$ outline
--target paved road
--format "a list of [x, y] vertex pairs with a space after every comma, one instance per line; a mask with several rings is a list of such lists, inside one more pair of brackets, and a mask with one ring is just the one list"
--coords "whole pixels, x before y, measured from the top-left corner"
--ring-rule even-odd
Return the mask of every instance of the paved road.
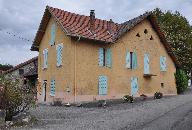
[[162, 99], [158, 100], [153, 100], [142, 102], [138, 102], [131, 104], [128, 103], [120, 104], [105, 108], [82, 108], [72, 107], [68, 108], [64, 107], [40, 106], [36, 109], [30, 112], [38, 118], [39, 122], [31, 128], [25, 128], [23, 129], [42, 130], [88, 130], [86, 129], [92, 130], [96, 129], [101, 130], [114, 130], [118, 129], [123, 130], [166, 130], [192, 130], [192, 96], [190, 93], [185, 95], [181, 95]]
[[[192, 130], [192, 102], [188, 102], [184, 104], [175, 108], [170, 110], [164, 114], [148, 122], [144, 122], [144, 124], [142, 124], [132, 129], [135, 130]], [[126, 126], [124, 129], [128, 129]]]

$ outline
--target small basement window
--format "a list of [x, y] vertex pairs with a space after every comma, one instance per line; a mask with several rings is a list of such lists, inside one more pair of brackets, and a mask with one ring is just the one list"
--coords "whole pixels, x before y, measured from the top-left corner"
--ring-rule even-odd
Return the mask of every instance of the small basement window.
[[161, 87], [163, 88], [164, 87], [164, 83], [161, 83]]
[[150, 40], [154, 40], [151, 34]]
[[147, 28], [146, 30], [145, 28], [144, 33], [147, 34], [148, 32]]
[[140, 34], [138, 33], [135, 35], [138, 37], [140, 37]]

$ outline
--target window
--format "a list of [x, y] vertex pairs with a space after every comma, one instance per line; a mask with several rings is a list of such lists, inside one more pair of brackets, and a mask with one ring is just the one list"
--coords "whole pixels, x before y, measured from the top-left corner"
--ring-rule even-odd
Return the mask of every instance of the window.
[[110, 48], [104, 49], [106, 48], [99, 48], [99, 66], [104, 67], [102, 66], [110, 67], [108, 68], [112, 67], [112, 53]]
[[50, 34], [50, 44], [51, 46], [55, 45], [55, 37], [56, 29], [56, 25], [54, 24], [51, 25]]
[[144, 74], [150, 74], [150, 59], [149, 54], [145, 53], [144, 56]]
[[140, 34], [138, 33], [135, 35], [138, 37], [140, 37]]
[[127, 51], [126, 56], [126, 68], [132, 69], [136, 69], [137, 67], [137, 55], [135, 51], [133, 52], [131, 52]]
[[164, 83], [161, 83], [161, 87], [163, 88], [164, 87]]
[[138, 82], [138, 78], [136, 77], [131, 77], [131, 95], [133, 96], [137, 95], [139, 87]]
[[43, 69], [46, 69], [48, 66], [48, 49], [44, 49], [43, 52]]
[[164, 56], [160, 56], [160, 71], [166, 71], [167, 67], [166, 62], [166, 57]]
[[146, 30], [145, 28], [144, 33], [147, 34], [148, 32], [147, 28]]
[[56, 85], [55, 80], [51, 80], [50, 85], [50, 96], [55, 96], [55, 91]]
[[130, 68], [133, 69], [133, 52], [130, 52]]
[[63, 48], [63, 44], [58, 44], [56, 48], [57, 55], [56, 59], [57, 61], [57, 65], [58, 67], [62, 65], [62, 56], [63, 52], [62, 54]]
[[98, 82], [99, 86], [99, 95], [106, 95], [107, 93], [107, 76], [99, 76], [99, 82], [98, 80], [99, 84]]
[[154, 40], [153, 36], [151, 34], [150, 40]]
[[23, 75], [24, 73], [24, 69], [19, 69], [19, 75]]

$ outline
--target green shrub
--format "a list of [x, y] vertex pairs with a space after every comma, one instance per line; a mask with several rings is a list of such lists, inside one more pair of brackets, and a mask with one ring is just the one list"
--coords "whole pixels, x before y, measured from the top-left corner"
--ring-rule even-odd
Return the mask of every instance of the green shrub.
[[161, 99], [163, 96], [164, 95], [160, 92], [156, 92], [154, 95], [154, 99]]
[[125, 95], [123, 98], [124, 101], [128, 102], [133, 103], [134, 98], [132, 97], [134, 96]]
[[31, 94], [27, 86], [24, 86], [20, 84], [19, 80], [15, 79], [10, 79], [6, 78], [2, 75], [0, 75], [0, 79], [1, 95], [1, 101], [4, 103], [0, 106], [6, 111], [6, 115], [5, 120], [7, 121], [11, 121], [13, 116], [19, 115], [18, 114], [28, 110], [31, 106], [31, 102], [32, 103], [34, 98], [33, 94]]
[[184, 92], [187, 88], [188, 84], [188, 80], [187, 75], [183, 70], [179, 69], [177, 69], [175, 75], [176, 83], [177, 93], [179, 94]]

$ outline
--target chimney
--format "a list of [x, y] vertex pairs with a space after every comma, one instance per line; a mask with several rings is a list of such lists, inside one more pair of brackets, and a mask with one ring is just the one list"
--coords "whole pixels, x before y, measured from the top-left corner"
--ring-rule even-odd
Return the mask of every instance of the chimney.
[[111, 18], [110, 21], [107, 22], [107, 31], [108, 29], [109, 33], [112, 33], [112, 29], [113, 25], [112, 26], [113, 22]]
[[90, 31], [93, 32], [95, 28], [95, 12], [94, 11], [96, 10], [90, 10]]

